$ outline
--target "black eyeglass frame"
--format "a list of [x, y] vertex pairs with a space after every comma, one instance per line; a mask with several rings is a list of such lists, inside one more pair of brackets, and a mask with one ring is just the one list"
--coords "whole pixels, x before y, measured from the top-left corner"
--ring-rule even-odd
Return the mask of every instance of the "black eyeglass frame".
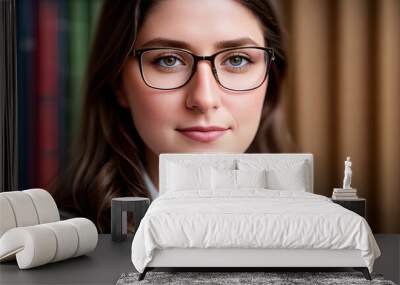
[[[211, 67], [214, 77], [219, 85], [225, 89], [232, 91], [238, 92], [242, 92], [249, 91], [256, 89], [262, 85], [265, 81], [269, 73], [272, 63], [275, 59], [275, 54], [273, 48], [269, 47], [245, 46], [243, 47], [234, 47], [221, 50], [209, 56], [200, 56], [196, 55], [189, 51], [185, 49], [177, 48], [161, 47], [145, 48], [131, 51], [130, 56], [136, 57], [139, 61], [139, 66], [141, 75], [144, 82], [148, 87], [153, 88], [159, 90], [173, 90], [178, 89], [182, 87], [188, 83], [196, 72], [198, 62], [202, 60], [206, 60], [211, 62]], [[215, 65], [215, 58], [220, 54], [232, 50], [247, 49], [249, 48], [263, 50], [267, 53], [268, 57], [267, 68], [265, 75], [261, 83], [257, 86], [253, 88], [240, 90], [227, 88], [219, 80], [217, 71]], [[171, 88], [160, 88], [152, 86], [146, 82], [143, 70], [142, 61], [142, 56], [146, 51], [150, 51], [153, 50], [175, 50], [188, 53], [193, 59], [193, 63], [192, 67], [191, 74], [188, 78], [184, 83], [177, 87]]]

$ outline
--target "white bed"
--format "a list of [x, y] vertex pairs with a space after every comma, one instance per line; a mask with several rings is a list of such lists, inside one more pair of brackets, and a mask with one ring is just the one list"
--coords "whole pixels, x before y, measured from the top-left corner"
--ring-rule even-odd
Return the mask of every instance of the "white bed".
[[362, 270], [367, 279], [371, 276], [374, 260], [381, 254], [366, 220], [354, 213], [332, 202], [326, 197], [313, 194], [313, 158], [311, 154], [161, 154], [160, 159], [160, 195], [151, 205], [137, 230], [132, 245], [132, 261], [136, 269], [143, 274], [139, 277], [143, 279], [146, 271], [156, 267], [233, 267], [239, 269], [245, 267], [354, 267]]

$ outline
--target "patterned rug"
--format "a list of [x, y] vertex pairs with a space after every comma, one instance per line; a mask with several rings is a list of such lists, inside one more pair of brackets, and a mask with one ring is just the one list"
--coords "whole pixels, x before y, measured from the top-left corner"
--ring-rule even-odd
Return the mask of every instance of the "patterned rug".
[[161, 272], [149, 271], [142, 281], [138, 281], [139, 273], [123, 273], [116, 284], [121, 285], [148, 284], [170, 284], [174, 285], [199, 284], [211, 284], [215, 285], [219, 284], [228, 285], [236, 284], [240, 285], [253, 284], [280, 284], [284, 285], [305, 284], [326, 284], [330, 285], [361, 284], [379, 284], [396, 285], [391, 281], [383, 279], [382, 275], [371, 274], [372, 281], [366, 280], [361, 272]]

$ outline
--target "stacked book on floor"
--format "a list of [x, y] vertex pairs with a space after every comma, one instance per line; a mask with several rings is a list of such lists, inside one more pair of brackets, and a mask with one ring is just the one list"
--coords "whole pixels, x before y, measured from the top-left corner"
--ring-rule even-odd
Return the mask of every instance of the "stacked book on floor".
[[338, 188], [334, 188], [333, 194], [332, 195], [332, 199], [343, 200], [349, 200], [358, 199], [357, 193], [357, 189], [353, 188], [349, 189]]

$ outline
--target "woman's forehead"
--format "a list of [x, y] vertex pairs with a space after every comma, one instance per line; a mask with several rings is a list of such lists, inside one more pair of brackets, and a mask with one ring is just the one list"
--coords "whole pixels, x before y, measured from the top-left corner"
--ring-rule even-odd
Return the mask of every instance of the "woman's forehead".
[[137, 40], [135, 44], [135, 48], [162, 46], [171, 45], [175, 47], [187, 48], [195, 52], [211, 52], [225, 47], [243, 45], [251, 45], [264, 46], [264, 39], [262, 26], [259, 20], [252, 12], [237, 1], [233, 0], [165, 0], [159, 2], [155, 7], [151, 8], [138, 34]]

